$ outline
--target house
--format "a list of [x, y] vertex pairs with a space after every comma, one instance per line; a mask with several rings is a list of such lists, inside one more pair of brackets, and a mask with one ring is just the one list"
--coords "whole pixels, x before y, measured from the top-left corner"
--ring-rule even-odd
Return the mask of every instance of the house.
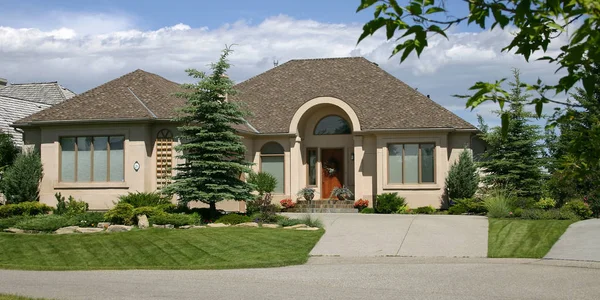
[[[296, 192], [303, 187], [313, 187], [316, 191], [315, 199], [327, 199], [334, 187], [344, 185], [354, 191], [355, 197], [371, 200], [378, 194], [397, 191], [413, 207], [429, 205], [439, 207], [442, 202], [445, 177], [449, 168], [465, 147], [469, 147], [477, 131], [475, 127], [364, 58], [292, 60], [236, 85], [239, 94], [229, 97], [228, 101], [243, 101], [251, 113], [245, 125], [236, 127], [247, 148], [247, 159], [255, 163], [254, 170], [269, 172], [279, 179], [273, 199], [296, 198]], [[172, 167], [178, 162], [173, 148], [177, 141], [177, 124], [170, 121], [185, 101], [172, 95], [181, 88], [177, 83], [141, 70], [137, 70], [19, 121], [13, 125], [25, 131], [25, 143], [39, 148], [45, 169], [41, 189], [41, 202], [55, 204], [54, 193], [61, 192], [89, 202], [91, 209], [108, 209], [119, 195], [129, 192], [158, 190], [168, 183]], [[243, 210], [243, 203], [230, 201], [219, 203], [218, 207], [227, 210]]]
[[75, 94], [71, 91], [63, 87], [56, 82], [8, 84], [7, 80], [0, 78], [0, 132], [11, 134], [16, 145], [20, 147], [24, 144], [21, 133], [17, 131], [10, 125], [14, 122], [65, 100], [72, 98]]

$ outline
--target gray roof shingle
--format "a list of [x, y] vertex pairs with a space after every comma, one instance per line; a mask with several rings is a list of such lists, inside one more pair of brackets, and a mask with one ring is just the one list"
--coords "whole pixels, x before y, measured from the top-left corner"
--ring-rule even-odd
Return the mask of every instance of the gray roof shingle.
[[0, 96], [15, 98], [53, 105], [57, 104], [65, 100], [72, 98], [76, 94], [55, 82], [46, 82], [44, 83], [34, 83], [12, 84], [2, 87], [0, 87]]
[[10, 97], [0, 96], [0, 131], [7, 133], [12, 135], [14, 143], [18, 146], [22, 146], [23, 142], [22, 135], [9, 125], [22, 118], [26, 117], [43, 109], [50, 107], [50, 104], [39, 103]]

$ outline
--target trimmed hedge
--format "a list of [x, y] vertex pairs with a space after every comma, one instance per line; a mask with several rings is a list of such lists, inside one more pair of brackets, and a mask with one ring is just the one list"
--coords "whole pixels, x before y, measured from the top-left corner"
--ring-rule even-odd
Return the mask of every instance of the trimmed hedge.
[[119, 202], [111, 209], [105, 214], [105, 219], [109, 222], [115, 224], [119, 224], [130, 225], [133, 223], [134, 213], [134, 209], [133, 205], [127, 203], [123, 203]]
[[424, 207], [419, 207], [413, 210], [413, 213], [418, 214], [434, 214], [436, 211], [436, 209], [431, 206], [422, 206]]
[[396, 193], [384, 193], [376, 196], [376, 205], [375, 210], [377, 213], [386, 214], [396, 213], [400, 207], [404, 206], [406, 203], [404, 198], [400, 196]]
[[17, 204], [9, 204], [0, 206], [0, 218], [5, 218], [15, 216], [30, 216], [42, 214], [46, 214], [53, 210], [52, 208], [42, 203], [36, 202], [22, 202]]
[[20, 222], [16, 223], [14, 227], [25, 230], [37, 231], [48, 232], [52, 232], [60, 228], [70, 226], [75, 226], [73, 218], [67, 216], [59, 215], [41, 215], [43, 216], [38, 216], [24, 219]]
[[252, 218], [248, 216], [237, 214], [229, 214], [222, 216], [215, 221], [215, 223], [220, 223], [234, 225], [248, 222], [252, 222]]
[[165, 204], [171, 204], [171, 199], [168, 198], [156, 192], [138, 192], [134, 193], [128, 193], [127, 195], [123, 195], [119, 197], [119, 203], [126, 203], [131, 204], [134, 208], [152, 206], [157, 206]]

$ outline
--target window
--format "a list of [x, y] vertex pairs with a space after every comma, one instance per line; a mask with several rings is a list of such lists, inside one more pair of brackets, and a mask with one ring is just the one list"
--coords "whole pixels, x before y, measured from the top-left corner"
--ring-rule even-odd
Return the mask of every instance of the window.
[[307, 181], [309, 186], [316, 186], [317, 184], [317, 175], [316, 171], [317, 155], [317, 150], [315, 149], [307, 149], [308, 180]]
[[330, 115], [332, 116], [327, 116], [320, 120], [315, 128], [314, 135], [324, 135], [345, 134], [351, 134], [351, 128], [348, 122], [344, 119], [340, 117], [335, 115]]
[[405, 184], [434, 183], [435, 179], [434, 173], [435, 171], [435, 160], [434, 158], [435, 144], [388, 144], [388, 183], [393, 184]]
[[274, 193], [280, 194], [284, 194], [284, 151], [283, 147], [279, 144], [275, 142], [267, 142], [261, 149], [261, 159], [260, 170], [263, 172], [268, 173], [274, 176], [277, 180], [277, 184], [275, 188]]
[[157, 189], [159, 190], [163, 188], [171, 182], [172, 175], [173, 141], [173, 135], [171, 131], [167, 129], [163, 129], [158, 132], [156, 142], [156, 171]]
[[60, 138], [60, 147], [61, 151], [60, 158], [60, 180], [63, 182], [120, 182], [124, 181], [124, 136], [98, 136], [96, 137], [66, 137]]

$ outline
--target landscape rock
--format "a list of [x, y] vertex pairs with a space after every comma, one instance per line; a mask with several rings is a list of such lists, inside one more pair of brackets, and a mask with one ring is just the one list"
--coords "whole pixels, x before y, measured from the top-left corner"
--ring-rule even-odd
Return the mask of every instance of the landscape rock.
[[111, 224], [110, 222], [100, 222], [97, 224], [97, 228], [104, 228], [104, 229], [108, 228]]
[[191, 226], [191, 229], [206, 228], [206, 226], [202, 225], [193, 225], [195, 226]]
[[178, 227], [180, 229], [189, 229], [193, 227], [190, 225], [186, 225]]
[[259, 227], [259, 224], [255, 222], [245, 222], [247, 223], [241, 223], [234, 226], [236, 227]]
[[143, 229], [150, 227], [148, 219], [146, 215], [139, 215], [137, 216], [138, 222], [138, 228]]
[[267, 228], [278, 228], [281, 226], [277, 224], [262, 224], [262, 226], [260, 227]]
[[315, 231], [320, 229], [317, 227], [299, 227], [301, 228], [297, 228], [296, 230], [309, 231]]
[[25, 233], [25, 231], [21, 229], [15, 228], [7, 228], [3, 230], [5, 231], [4, 232], [14, 233], [18, 234]]
[[152, 227], [157, 228], [165, 228], [165, 225], [163, 225], [153, 224]]
[[298, 224], [296, 225], [284, 227], [284, 229], [293, 229], [304, 228], [309, 227], [305, 224]]
[[69, 227], [65, 227], [57, 229], [54, 233], [57, 234], [70, 234], [75, 233], [78, 228], [79, 230], [79, 227], [77, 226], [67, 226]]
[[209, 223], [211, 224], [207, 224], [207, 227], [215, 228], [224, 227], [228, 227], [231, 225], [220, 223]]
[[76, 232], [81, 233], [91, 233], [102, 232], [105, 230], [102, 228], [78, 228], [77, 227]]
[[165, 226], [164, 224], [165, 228], [169, 229], [173, 229], [176, 227], [174, 225], [170, 224], [165, 224]]
[[110, 225], [107, 229], [108, 232], [126, 232], [131, 230], [132, 228], [132, 226], [120, 225]]

